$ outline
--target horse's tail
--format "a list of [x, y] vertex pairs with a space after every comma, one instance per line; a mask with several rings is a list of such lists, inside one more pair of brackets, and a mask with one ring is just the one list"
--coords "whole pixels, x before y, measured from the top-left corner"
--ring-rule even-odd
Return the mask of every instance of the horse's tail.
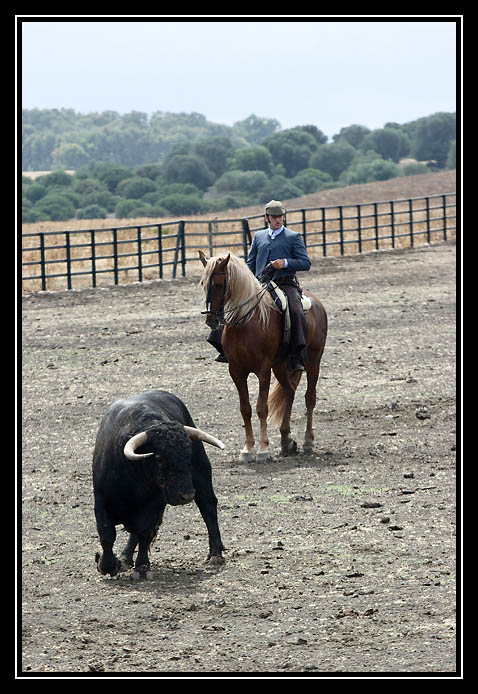
[[[280, 383], [277, 379], [269, 395], [268, 402], [268, 418], [274, 425], [279, 426], [282, 420], [285, 408], [286, 401], [284, 392]], [[295, 392], [296, 391], [300, 381], [303, 371], [295, 371], [289, 374], [290, 382]]]

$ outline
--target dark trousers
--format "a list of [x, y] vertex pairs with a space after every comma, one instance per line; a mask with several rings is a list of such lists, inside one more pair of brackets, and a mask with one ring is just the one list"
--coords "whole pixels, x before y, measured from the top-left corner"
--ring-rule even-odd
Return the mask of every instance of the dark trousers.
[[[306, 358], [306, 344], [307, 324], [301, 301], [301, 296], [302, 292], [296, 278], [285, 278], [276, 281], [276, 283], [286, 294], [288, 298], [289, 308], [291, 323], [291, 334], [288, 349], [288, 354], [300, 356], [305, 360]], [[224, 354], [222, 346], [222, 336], [224, 325], [219, 328], [210, 331], [207, 340], [220, 354]]]
[[275, 280], [276, 284], [286, 293], [288, 299], [291, 325], [291, 334], [289, 346], [289, 354], [305, 357], [304, 351], [306, 346], [307, 324], [306, 318], [302, 306], [301, 299], [302, 291], [295, 277]]

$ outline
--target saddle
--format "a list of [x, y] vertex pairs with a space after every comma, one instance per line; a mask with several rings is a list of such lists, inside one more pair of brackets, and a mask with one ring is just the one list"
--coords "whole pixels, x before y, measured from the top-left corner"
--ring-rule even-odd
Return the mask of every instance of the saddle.
[[[270, 280], [266, 286], [274, 302], [283, 315], [284, 317], [284, 332], [283, 343], [288, 344], [290, 340], [291, 325], [289, 308], [287, 296], [283, 290], [279, 288], [277, 284], [274, 281]], [[303, 312], [305, 313], [311, 308], [312, 304], [310, 298], [303, 294], [301, 296]]]

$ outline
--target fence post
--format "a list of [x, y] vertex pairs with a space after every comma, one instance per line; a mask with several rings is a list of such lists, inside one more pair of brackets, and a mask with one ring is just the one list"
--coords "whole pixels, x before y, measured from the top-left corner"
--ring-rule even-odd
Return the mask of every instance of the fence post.
[[302, 219], [302, 230], [303, 228], [302, 234], [304, 242], [304, 244], [307, 248], [306, 228], [306, 213], [305, 209], [301, 209]]
[[430, 210], [429, 197], [425, 197], [426, 203], [426, 220], [427, 238], [427, 242], [430, 243], [430, 235], [431, 237], [430, 230]]
[[252, 244], [251, 234], [249, 226], [248, 218], [243, 218], [242, 221], [243, 243], [243, 256], [245, 261], [248, 255], [248, 246]]
[[178, 229], [176, 239], [176, 243], [174, 256], [173, 269], [173, 278], [176, 278], [177, 272], [177, 268], [179, 257], [179, 253], [180, 245], [183, 249], [184, 245], [184, 229], [185, 223], [183, 219], [178, 222]]
[[41, 273], [42, 291], [46, 291], [46, 279], [45, 256], [44, 232], [39, 232], [40, 242], [40, 259]]
[[66, 232], [66, 253], [67, 275], [67, 287], [69, 290], [72, 288], [71, 273], [71, 260], [70, 237], [70, 232]]
[[446, 195], [442, 195], [443, 216], [443, 239], [446, 240], [447, 238], [447, 220], [446, 211], [447, 207], [446, 202]]
[[211, 257], [214, 255], [213, 248], [213, 241], [212, 222], [208, 220], [208, 233], [209, 253], [209, 257]]
[[358, 249], [359, 253], [362, 253], [362, 232], [361, 225], [362, 221], [361, 214], [361, 206], [359, 203], [357, 206], [357, 211], [358, 241]]
[[139, 225], [137, 228], [137, 239], [138, 261], [138, 281], [142, 282], [143, 277], [142, 274], [142, 253], [141, 232], [141, 228]]
[[339, 220], [340, 242], [340, 252], [342, 256], [344, 255], [344, 251], [343, 220], [343, 210], [342, 206], [338, 206], [339, 212]]
[[390, 201], [391, 219], [391, 230], [392, 248], [395, 248], [395, 234], [394, 213], [394, 201]]
[[158, 245], [159, 267], [159, 276], [161, 280], [163, 276], [163, 261], [162, 238], [162, 225], [158, 223]]
[[181, 256], [182, 276], [184, 277], [186, 273], [186, 264], [185, 241], [185, 223], [186, 222], [182, 221], [180, 227], [180, 232], [181, 252]]
[[115, 227], [113, 230], [113, 253], [114, 263], [113, 267], [114, 277], [114, 284], [117, 285], [118, 283], [118, 251], [117, 234], [117, 230]]
[[379, 248], [378, 226], [378, 220], [377, 203], [374, 203], [374, 215], [375, 235], [375, 249], [378, 250]]
[[326, 257], [327, 253], [326, 248], [327, 244], [326, 239], [326, 231], [325, 212], [325, 208], [323, 207], [321, 208], [322, 226], [322, 238], [323, 256]]
[[91, 257], [92, 279], [92, 286], [96, 288], [96, 263], [95, 234], [95, 230], [90, 230], [91, 240]]
[[409, 207], [409, 212], [410, 234], [410, 247], [412, 248], [414, 247], [413, 228], [413, 204], [412, 199], [408, 199]]

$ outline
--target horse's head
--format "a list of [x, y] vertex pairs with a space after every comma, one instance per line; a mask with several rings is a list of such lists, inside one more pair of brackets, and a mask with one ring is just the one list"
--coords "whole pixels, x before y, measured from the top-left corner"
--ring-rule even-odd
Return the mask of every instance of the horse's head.
[[227, 266], [230, 259], [230, 253], [224, 258], [212, 258], [208, 260], [202, 251], [199, 249], [199, 256], [204, 268], [200, 283], [203, 287], [206, 294], [206, 311], [202, 312], [206, 314], [206, 324], [212, 329], [217, 329], [224, 321], [224, 308], [227, 285]]

